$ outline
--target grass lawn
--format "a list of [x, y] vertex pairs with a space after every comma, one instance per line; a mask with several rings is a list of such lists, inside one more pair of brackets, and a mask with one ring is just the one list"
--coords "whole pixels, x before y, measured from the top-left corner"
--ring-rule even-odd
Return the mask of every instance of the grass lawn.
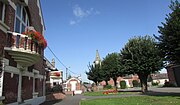
[[82, 100], [80, 105], [180, 105], [180, 97], [176, 96], [136, 96], [136, 97], [134, 96], [132, 97], [127, 97], [117, 98], [101, 99], [86, 100]]
[[102, 92], [87, 92], [83, 94], [86, 96], [103, 96], [114, 95], [118, 95], [131, 94], [140, 94], [142, 92], [119, 92], [115, 94], [103, 94], [103, 90]]

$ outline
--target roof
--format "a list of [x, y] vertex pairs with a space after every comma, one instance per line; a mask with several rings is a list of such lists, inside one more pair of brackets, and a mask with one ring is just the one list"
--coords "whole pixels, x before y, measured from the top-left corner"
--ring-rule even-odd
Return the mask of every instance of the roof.
[[161, 73], [157, 74], [152, 74], [152, 78], [153, 80], [162, 79], [168, 79], [168, 77], [167, 73]]
[[89, 88], [93, 87], [92, 86], [91, 84], [84, 84], [84, 87]]
[[80, 84], [80, 80], [76, 77], [72, 77], [66, 81], [65, 84], [70, 83], [68, 82], [74, 79], [77, 80]]

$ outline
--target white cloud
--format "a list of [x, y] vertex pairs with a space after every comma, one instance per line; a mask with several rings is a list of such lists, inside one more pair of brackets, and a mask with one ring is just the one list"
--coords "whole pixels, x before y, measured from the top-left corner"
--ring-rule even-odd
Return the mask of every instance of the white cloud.
[[91, 8], [86, 10], [82, 9], [79, 5], [75, 5], [73, 8], [73, 14], [75, 17], [75, 19], [74, 20], [70, 20], [69, 24], [70, 22], [70, 25], [74, 25], [80, 22], [82, 19], [91, 15], [98, 15], [101, 13], [99, 11], [95, 10], [93, 9], [95, 8]]
[[76, 24], [77, 22], [73, 20], [70, 20], [69, 24], [72, 25]]
[[76, 4], [73, 8], [73, 14], [77, 17], [82, 18], [89, 15], [89, 13], [86, 13], [88, 12], [83, 10], [77, 5]]

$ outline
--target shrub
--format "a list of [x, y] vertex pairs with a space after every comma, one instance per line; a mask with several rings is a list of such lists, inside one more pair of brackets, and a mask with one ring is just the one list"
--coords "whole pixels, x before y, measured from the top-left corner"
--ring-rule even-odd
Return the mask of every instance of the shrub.
[[170, 82], [165, 82], [163, 86], [164, 87], [176, 87], [175, 84], [169, 83]]
[[112, 86], [111, 85], [107, 85], [106, 84], [105, 89], [112, 89]]
[[157, 82], [152, 82], [152, 86], [156, 86], [160, 83]]
[[133, 87], [140, 87], [140, 83], [136, 80], [134, 80], [132, 81]]
[[120, 81], [120, 87], [121, 89], [125, 89], [126, 87], [126, 82], [124, 81]]
[[60, 85], [56, 85], [52, 88], [52, 92], [62, 92], [62, 86]]

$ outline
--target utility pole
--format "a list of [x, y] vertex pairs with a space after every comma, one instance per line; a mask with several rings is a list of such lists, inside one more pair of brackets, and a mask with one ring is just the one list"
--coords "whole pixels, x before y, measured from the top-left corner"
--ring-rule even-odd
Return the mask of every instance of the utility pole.
[[67, 78], [68, 74], [68, 68], [66, 68], [66, 81], [68, 77]]

